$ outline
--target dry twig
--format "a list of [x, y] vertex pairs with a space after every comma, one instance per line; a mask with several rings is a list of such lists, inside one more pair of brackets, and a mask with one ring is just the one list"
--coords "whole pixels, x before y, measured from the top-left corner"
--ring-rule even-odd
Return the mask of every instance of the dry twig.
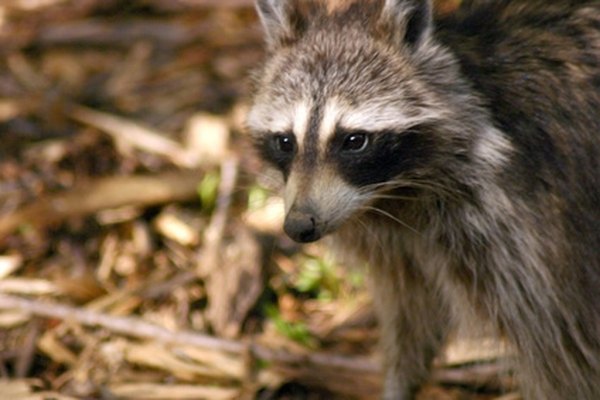
[[200, 161], [195, 158], [193, 153], [189, 152], [178, 143], [168, 138], [163, 134], [133, 121], [106, 113], [79, 106], [73, 105], [70, 116], [80, 122], [88, 124], [111, 135], [117, 144], [126, 147], [134, 147], [144, 151], [162, 156], [179, 166], [189, 168], [198, 166]]
[[205, 276], [211, 272], [216, 266], [222, 241], [226, 226], [233, 193], [238, 174], [238, 159], [231, 158], [224, 161], [221, 166], [221, 178], [219, 186], [216, 209], [204, 234], [204, 246], [202, 250], [201, 262], [198, 266], [198, 271], [199, 275]]
[[[272, 363], [275, 369], [286, 376], [313, 384], [322, 386], [330, 382], [353, 382], [353, 385], [334, 385], [330, 387], [339, 392], [363, 395], [375, 392], [380, 384], [379, 377], [380, 369], [373, 360], [363, 357], [350, 357], [321, 353], [311, 353], [299, 354], [270, 348], [264, 345], [214, 337], [188, 331], [175, 332], [133, 317], [118, 317], [55, 303], [48, 303], [37, 300], [30, 300], [20, 297], [0, 294], [0, 309], [17, 309], [39, 316], [71, 321], [88, 326], [101, 327], [122, 335], [143, 339], [148, 339], [167, 344], [188, 346], [222, 352], [242, 357], [250, 351], [255, 358]], [[485, 364], [460, 371], [452, 369], [439, 369], [434, 376], [435, 381], [443, 382], [475, 384], [488, 387], [489, 382], [494, 388], [499, 369], [496, 364]]]
[[193, 346], [242, 355], [249, 346], [256, 357], [265, 361], [304, 365], [316, 365], [353, 370], [359, 373], [377, 373], [379, 369], [376, 364], [363, 357], [346, 357], [327, 354], [295, 354], [279, 350], [275, 350], [256, 343], [248, 344], [238, 341], [218, 338], [188, 331], [174, 332], [156, 325], [131, 317], [118, 317], [56, 303], [50, 303], [37, 300], [31, 300], [20, 297], [0, 294], [0, 309], [16, 309], [44, 317], [76, 322], [86, 326], [101, 327], [117, 333], [138, 338], [149, 339], [164, 343], [176, 344]]
[[196, 189], [201, 172], [195, 170], [189, 171], [171, 172], [150, 176], [132, 176], [103, 178], [82, 186], [76, 187], [68, 191], [40, 198], [34, 203], [27, 205], [13, 213], [0, 217], [0, 239], [22, 226], [41, 227], [60, 222], [72, 217], [87, 215], [101, 210], [129, 206], [146, 206], [190, 199], [196, 195]]

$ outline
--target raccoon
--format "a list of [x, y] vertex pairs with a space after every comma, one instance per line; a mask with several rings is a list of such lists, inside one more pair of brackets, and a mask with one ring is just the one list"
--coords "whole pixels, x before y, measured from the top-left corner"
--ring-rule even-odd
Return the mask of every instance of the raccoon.
[[435, 17], [429, 0], [352, 0], [346, 1], [256, 0], [256, 7], [266, 33], [267, 59], [255, 79], [255, 91], [246, 124], [259, 153], [282, 177], [285, 208], [284, 231], [297, 242], [313, 242], [326, 236], [346, 254], [369, 267], [375, 306], [380, 320], [385, 371], [383, 399], [413, 399], [421, 385], [428, 379], [432, 361], [453, 331], [487, 325], [515, 348], [514, 367], [524, 398], [546, 400], [600, 400], [600, 1], [536, 0], [464, 1], [462, 8], [448, 16]]

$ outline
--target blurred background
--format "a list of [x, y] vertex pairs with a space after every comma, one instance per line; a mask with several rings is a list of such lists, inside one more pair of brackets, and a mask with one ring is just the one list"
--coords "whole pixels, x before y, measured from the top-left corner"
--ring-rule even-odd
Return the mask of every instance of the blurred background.
[[[0, 399], [376, 399], [381, 383], [377, 342], [377, 328], [366, 287], [365, 271], [343, 267], [320, 244], [300, 247], [281, 234], [282, 205], [249, 147], [243, 129], [251, 71], [263, 60], [262, 33], [250, 0], [2, 0], [0, 6]], [[502, 369], [495, 344], [484, 340], [455, 340], [438, 361], [432, 382], [421, 392], [419, 399], [514, 399], [510, 374]], [[437, 0], [437, 13], [452, 13], [460, 1]]]

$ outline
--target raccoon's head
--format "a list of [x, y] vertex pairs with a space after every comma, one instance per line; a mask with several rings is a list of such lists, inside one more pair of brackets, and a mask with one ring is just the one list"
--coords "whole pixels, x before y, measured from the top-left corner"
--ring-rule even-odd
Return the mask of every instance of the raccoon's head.
[[247, 123], [260, 154], [272, 166], [281, 172], [285, 186], [286, 217], [284, 229], [291, 238], [300, 242], [314, 241], [335, 230], [351, 218], [365, 211], [382, 191], [401, 186], [400, 182], [425, 176], [444, 163], [444, 146], [451, 141], [460, 142], [460, 137], [437, 133], [439, 121], [449, 116], [446, 99], [437, 95], [454, 76], [453, 63], [445, 51], [432, 40], [431, 1], [417, 0], [370, 0], [329, 2], [328, 6], [314, 0], [257, 0], [257, 9], [266, 32], [269, 57], [256, 82], [256, 92]]

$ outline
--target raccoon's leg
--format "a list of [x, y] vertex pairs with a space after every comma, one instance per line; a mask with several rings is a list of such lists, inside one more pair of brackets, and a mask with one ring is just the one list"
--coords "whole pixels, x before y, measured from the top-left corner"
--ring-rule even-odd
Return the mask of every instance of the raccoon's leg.
[[411, 262], [407, 262], [403, 266], [373, 267], [372, 290], [381, 328], [381, 342], [384, 359], [385, 374], [383, 400], [408, 400], [413, 399], [420, 386], [429, 376], [431, 363], [444, 341], [448, 328], [448, 314], [442, 302]]

